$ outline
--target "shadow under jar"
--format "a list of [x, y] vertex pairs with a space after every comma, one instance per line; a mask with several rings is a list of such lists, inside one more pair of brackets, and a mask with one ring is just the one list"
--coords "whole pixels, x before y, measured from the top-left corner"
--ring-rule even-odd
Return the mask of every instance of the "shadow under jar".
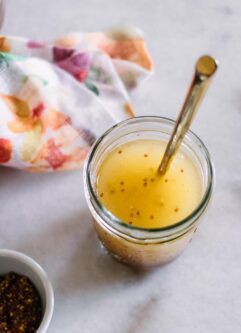
[[110, 211], [104, 206], [97, 192], [98, 172], [102, 164], [111, 152], [126, 143], [138, 140], [158, 140], [167, 143], [174, 126], [174, 121], [166, 118], [158, 117], [136, 117], [122, 122], [116, 125], [103, 134], [96, 142], [92, 148], [86, 161], [84, 171], [84, 180], [85, 194], [88, 206], [94, 219], [94, 224], [100, 241], [112, 256], [121, 262], [137, 268], [146, 269], [161, 265], [169, 262], [178, 256], [192, 239], [193, 235], [196, 230], [201, 218], [207, 207], [211, 197], [213, 186], [214, 171], [210, 156], [205, 146], [199, 138], [192, 132], [188, 131], [181, 146], [180, 151], [189, 157], [200, 174], [201, 184], [201, 198], [198, 204], [195, 208], [189, 215], [173, 224], [156, 228], [144, 228], [131, 225], [119, 219]]

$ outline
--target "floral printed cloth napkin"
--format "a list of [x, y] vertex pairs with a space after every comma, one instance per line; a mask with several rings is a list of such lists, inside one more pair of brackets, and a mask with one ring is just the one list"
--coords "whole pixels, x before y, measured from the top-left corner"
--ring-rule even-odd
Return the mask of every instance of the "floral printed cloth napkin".
[[53, 42], [38, 42], [16, 37], [0, 36], [0, 164], [33, 172], [76, 169], [82, 165], [90, 147], [96, 138], [116, 122], [134, 115], [129, 96], [129, 92], [151, 73], [152, 63], [145, 46], [143, 38], [139, 30], [132, 28], [125, 28], [106, 32], [90, 33], [73, 33], [58, 39]]

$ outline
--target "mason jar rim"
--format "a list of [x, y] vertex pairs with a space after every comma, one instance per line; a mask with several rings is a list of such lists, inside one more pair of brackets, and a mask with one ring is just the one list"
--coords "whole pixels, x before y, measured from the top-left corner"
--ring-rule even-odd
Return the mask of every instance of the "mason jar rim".
[[[160, 121], [164, 124], [170, 125], [174, 125], [175, 121], [172, 119], [166, 117], [154, 116], [140, 116], [132, 118], [120, 122], [108, 129], [104, 134], [99, 137], [93, 145], [86, 160], [84, 168], [84, 180], [90, 193], [91, 203], [95, 206], [94, 208], [98, 207], [99, 210], [97, 214], [101, 214], [101, 216], [107, 226], [124, 234], [128, 231], [127, 235], [132, 236], [129, 232], [137, 232], [147, 236], [147, 232], [149, 236], [158, 234], [162, 235], [164, 231], [167, 237], [173, 230], [173, 233], [179, 231], [183, 227], [188, 230], [190, 226], [192, 226], [205, 209], [210, 198], [213, 189], [214, 167], [209, 153], [204, 143], [195, 133], [190, 130], [188, 130], [186, 134], [191, 140], [202, 148], [203, 155], [207, 163], [208, 177], [206, 189], [200, 202], [196, 208], [187, 216], [183, 219], [174, 224], [158, 228], [143, 228], [127, 224], [110, 212], [99, 200], [92, 185], [90, 171], [91, 163], [100, 144], [105, 138], [115, 130], [135, 122]], [[108, 222], [105, 220], [107, 216]]]

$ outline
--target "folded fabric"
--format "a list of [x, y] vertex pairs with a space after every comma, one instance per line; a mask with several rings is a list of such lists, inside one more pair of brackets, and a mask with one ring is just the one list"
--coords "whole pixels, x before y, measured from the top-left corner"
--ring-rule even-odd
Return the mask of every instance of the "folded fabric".
[[97, 33], [73, 33], [58, 39], [53, 42], [38, 42], [16, 37], [0, 36], [0, 164], [8, 166], [35, 172], [76, 169], [81, 166], [95, 138], [114, 123], [134, 115], [129, 96], [129, 92], [137, 86], [141, 80], [147, 78], [150, 74], [152, 66], [151, 60], [146, 50], [143, 39], [139, 30], [129, 28]]

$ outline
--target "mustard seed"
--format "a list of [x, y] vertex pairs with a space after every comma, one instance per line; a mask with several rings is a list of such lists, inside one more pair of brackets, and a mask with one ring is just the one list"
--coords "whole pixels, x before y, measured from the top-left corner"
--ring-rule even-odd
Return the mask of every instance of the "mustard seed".
[[100, 195], [100, 197], [103, 197], [104, 195], [103, 191]]
[[144, 154], [144, 157], [148, 157], [148, 154]]
[[120, 150], [119, 149], [118, 154], [121, 154], [122, 152], [122, 150]]
[[37, 290], [31, 281], [25, 276], [19, 275], [13, 272], [11, 272], [0, 276], [0, 332], [4, 332], [15, 333], [19, 332], [26, 333], [36, 332], [37, 331], [42, 319], [42, 308], [40, 296]]

